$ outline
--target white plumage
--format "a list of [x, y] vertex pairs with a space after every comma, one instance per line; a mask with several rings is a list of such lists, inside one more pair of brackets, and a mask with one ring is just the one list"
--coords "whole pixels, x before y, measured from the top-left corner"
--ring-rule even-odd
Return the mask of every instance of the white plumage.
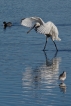
[[49, 20], [46, 24], [41, 18], [37, 17], [28, 17], [30, 18], [25, 18], [21, 20], [21, 25], [32, 28], [26, 33], [29, 33], [34, 27], [35, 31], [36, 31], [40, 33], [45, 35], [46, 37], [46, 41], [44, 47], [43, 51], [44, 50], [45, 50], [47, 42], [47, 38], [50, 37], [52, 40], [55, 46], [57, 51], [58, 51], [56, 44], [54, 41], [55, 40], [61, 41], [61, 40], [58, 36], [59, 33], [57, 27], [53, 24], [55, 23], [53, 23], [50, 21]]

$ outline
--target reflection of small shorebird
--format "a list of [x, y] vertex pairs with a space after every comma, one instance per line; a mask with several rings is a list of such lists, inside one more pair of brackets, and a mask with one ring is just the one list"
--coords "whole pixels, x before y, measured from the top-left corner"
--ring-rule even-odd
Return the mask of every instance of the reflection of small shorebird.
[[66, 91], [66, 84], [64, 83], [60, 83], [59, 86], [62, 92], [65, 93]]
[[66, 72], [64, 70], [62, 74], [60, 74], [59, 79], [59, 80], [64, 81], [66, 78]]

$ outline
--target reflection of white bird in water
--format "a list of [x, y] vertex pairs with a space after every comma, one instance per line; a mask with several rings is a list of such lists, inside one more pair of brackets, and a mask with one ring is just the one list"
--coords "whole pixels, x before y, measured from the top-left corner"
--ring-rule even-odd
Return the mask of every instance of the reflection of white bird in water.
[[[54, 88], [55, 86], [53, 85], [56, 85], [58, 80], [59, 70], [59, 64], [61, 60], [61, 58], [57, 58], [57, 56], [56, 58], [57, 52], [52, 59], [48, 59], [46, 52], [44, 50], [44, 54], [46, 61], [45, 63], [33, 69], [32, 67], [27, 67], [24, 73], [23, 74], [23, 79], [22, 77], [23, 82], [23, 86], [26, 85], [33, 85], [37, 86], [35, 87], [40, 86], [41, 82], [42, 84], [45, 83], [44, 89], [45, 87], [48, 88]], [[33, 84], [31, 83], [34, 82]], [[54, 86], [51, 86], [52, 85]]]
[[58, 36], [58, 30], [56, 26], [50, 21], [46, 23], [44, 23], [44, 22], [41, 18], [37, 17], [32, 17], [28, 18], [25, 18], [21, 20], [21, 25], [32, 28], [26, 33], [28, 33], [34, 28], [36, 32], [38, 32], [45, 35], [46, 37], [46, 41], [44, 47], [43, 51], [44, 50], [45, 50], [47, 42], [47, 38], [49, 38], [49, 36], [52, 40], [55, 46], [57, 51], [58, 51], [56, 44], [54, 41], [55, 40], [61, 41], [59, 40], [61, 40]]
[[59, 78], [62, 82], [63, 81], [66, 79], [66, 72], [64, 70], [62, 74], [60, 74]]

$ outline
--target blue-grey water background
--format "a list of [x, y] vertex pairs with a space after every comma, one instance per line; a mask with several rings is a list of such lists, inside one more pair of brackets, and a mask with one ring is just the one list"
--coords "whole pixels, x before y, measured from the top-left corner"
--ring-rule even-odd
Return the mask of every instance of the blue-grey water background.
[[[0, 0], [0, 106], [71, 106], [71, 0]], [[33, 30], [28, 34], [25, 32], [27, 32], [29, 28], [26, 28], [20, 25], [22, 17], [23, 18], [30, 17], [32, 16], [36, 16], [40, 17], [46, 22], [48, 21], [52, 21], [58, 28], [59, 32], [59, 36], [62, 40], [60, 42], [56, 41], [57, 46], [59, 50], [57, 54], [55, 48], [51, 39], [48, 40], [47, 49], [46, 53], [42, 51], [45, 41], [45, 36], [41, 34], [37, 33]], [[65, 81], [64, 82], [65, 86], [63, 87], [59, 87], [60, 82], [61, 83], [58, 79], [59, 75], [64, 71], [66, 71], [67, 75], [67, 77]], [[13, 24], [13, 26], [9, 28], [3, 29], [3, 21], [9, 22], [10, 20]]]

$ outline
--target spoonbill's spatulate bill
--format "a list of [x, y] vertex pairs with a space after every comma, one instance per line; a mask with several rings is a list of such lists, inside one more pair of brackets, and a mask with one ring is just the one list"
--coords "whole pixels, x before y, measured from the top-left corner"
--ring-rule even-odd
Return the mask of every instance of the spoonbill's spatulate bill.
[[50, 37], [52, 40], [56, 48], [56, 51], [58, 51], [56, 44], [54, 41], [55, 40], [61, 41], [61, 40], [58, 36], [58, 30], [56, 26], [53, 24], [55, 23], [53, 23], [50, 21], [49, 21], [45, 23], [41, 18], [37, 17], [28, 17], [30, 18], [25, 18], [21, 20], [21, 25], [28, 27], [30, 27], [30, 30], [26, 33], [28, 33], [33, 29], [35, 29], [35, 31], [45, 35], [46, 37], [46, 42], [45, 43], [43, 51], [44, 50], [45, 50], [47, 42], [47, 39]]

